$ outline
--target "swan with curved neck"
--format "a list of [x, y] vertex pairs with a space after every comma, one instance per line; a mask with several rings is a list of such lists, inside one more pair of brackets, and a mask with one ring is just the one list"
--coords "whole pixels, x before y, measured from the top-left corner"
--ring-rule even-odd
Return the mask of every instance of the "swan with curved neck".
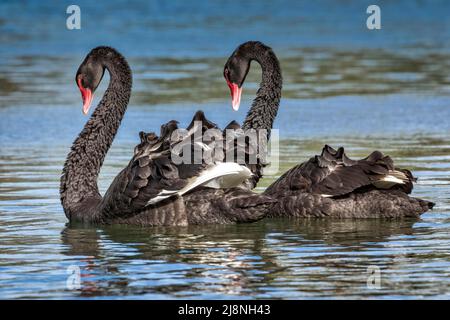
[[[131, 95], [132, 77], [130, 68], [124, 57], [113, 48], [102, 46], [92, 50], [83, 61], [76, 74], [75, 80], [83, 98], [83, 113], [88, 114], [94, 94], [106, 70], [110, 73], [110, 82], [101, 100], [72, 146], [64, 165], [60, 183], [60, 196], [64, 211], [69, 220], [93, 223], [114, 223], [135, 224], [147, 226], [166, 225], [186, 225], [193, 224], [251, 222], [261, 219], [273, 201], [271, 198], [253, 193], [239, 186], [252, 175], [249, 169], [236, 163], [225, 163], [221, 162], [196, 164], [177, 164], [172, 161], [172, 146], [178, 143], [186, 143], [186, 139], [179, 141], [172, 141], [172, 133], [178, 129], [176, 121], [171, 121], [161, 126], [161, 133], [160, 137], [153, 133], [140, 133], [141, 143], [137, 146], [130, 162], [116, 177], [102, 198], [97, 183], [101, 166], [116, 134], [126, 110]], [[193, 127], [195, 121], [200, 121], [203, 129], [218, 128], [208, 120], [200, 110], [195, 115], [189, 128]], [[198, 142], [189, 142], [196, 148]]]
[[132, 83], [132, 77], [130, 68], [124, 57], [114, 49], [109, 47], [97, 47], [90, 52], [80, 66], [76, 74], [76, 82], [83, 98], [83, 113], [87, 114], [91, 105], [94, 93], [103, 77], [106, 68], [110, 75], [110, 81], [105, 93], [94, 112], [73, 144], [64, 166], [61, 180], [60, 191], [62, 204], [66, 214], [69, 218], [90, 216], [96, 212], [102, 199], [98, 188], [97, 181], [102, 164], [116, 134], [126, 110], [130, 98]]
[[[336, 150], [326, 145], [320, 156], [315, 156], [308, 161], [289, 170], [265, 190], [264, 194], [276, 199], [276, 203], [270, 208], [268, 216], [275, 217], [289, 216], [300, 217], [327, 217], [350, 218], [399, 217], [409, 216], [416, 217], [433, 207], [434, 203], [408, 196], [412, 189], [415, 179], [409, 171], [396, 168], [391, 158], [377, 151], [373, 152], [369, 157], [359, 160], [351, 160], [345, 155], [343, 147]], [[243, 129], [265, 129], [270, 132], [277, 112], [281, 94], [281, 74], [278, 61], [271, 49], [259, 42], [248, 42], [241, 45], [230, 58], [224, 68], [224, 76], [231, 92], [233, 109], [238, 110], [241, 98], [242, 88], [252, 60], [258, 61], [262, 65], [263, 75], [261, 86], [243, 125]], [[255, 186], [262, 174], [260, 167], [257, 167], [251, 188]]]
[[[259, 88], [243, 123], [242, 127], [243, 131], [252, 130], [258, 131], [263, 130], [262, 134], [266, 133], [266, 139], [269, 140], [272, 127], [277, 114], [281, 98], [282, 82], [282, 75], [279, 62], [275, 54], [271, 48], [264, 44], [258, 41], [249, 41], [242, 44], [231, 54], [224, 67], [223, 75], [230, 90], [232, 101], [232, 108], [236, 111], [239, 109], [244, 82], [250, 69], [251, 62], [255, 61], [260, 64], [262, 72], [262, 79]], [[253, 176], [246, 181], [246, 186], [250, 189], [254, 188], [262, 176], [262, 164], [259, 162], [252, 166], [251, 165]]]

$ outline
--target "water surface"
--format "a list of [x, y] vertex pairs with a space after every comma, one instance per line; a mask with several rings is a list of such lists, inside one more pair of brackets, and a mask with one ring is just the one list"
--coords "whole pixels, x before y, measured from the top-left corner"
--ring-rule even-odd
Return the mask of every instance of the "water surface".
[[[65, 30], [65, 9], [50, 1], [1, 3], [0, 10], [0, 298], [134, 298], [157, 299], [184, 298], [252, 299], [359, 298], [450, 298], [450, 202], [448, 194], [450, 179], [450, 67], [449, 2], [400, 1], [395, 3], [381, 1], [384, 28], [377, 33], [365, 30], [365, 3], [360, 1], [315, 2], [249, 1], [231, 4], [227, 1], [215, 1], [200, 5], [184, 2], [138, 2], [131, 5], [112, 0], [107, 8], [91, 2], [79, 1], [85, 20], [82, 31]], [[261, 69], [254, 63], [245, 85], [241, 111], [231, 112], [229, 91], [222, 77], [222, 68], [227, 56], [237, 44], [248, 39], [259, 39], [271, 45], [280, 58], [284, 79], [283, 98], [275, 127], [281, 130], [281, 166], [279, 173], [266, 176], [256, 190], [261, 191], [287, 169], [321, 151], [322, 145], [344, 146], [351, 157], [364, 157], [376, 148], [391, 155], [399, 166], [411, 169], [419, 179], [412, 195], [436, 202], [436, 208], [418, 219], [394, 220], [316, 220], [272, 219], [250, 224], [155, 228], [124, 226], [88, 227], [68, 224], [59, 201], [59, 175], [71, 144], [87, 119], [81, 115], [81, 100], [74, 82], [75, 71], [88, 50], [99, 44], [112, 44], [128, 57], [134, 76], [133, 94], [129, 109], [103, 167], [99, 182], [101, 192], [105, 191], [114, 177], [129, 161], [140, 130], [158, 131], [160, 124], [176, 118], [185, 126], [197, 109], [203, 109], [208, 117], [222, 127], [233, 119], [242, 121], [258, 86]], [[68, 271], [76, 267], [81, 271], [81, 289], [67, 288]], [[371, 288], [366, 282], [373, 268], [380, 268], [381, 288]], [[107, 82], [106, 77], [93, 100], [98, 102]]]

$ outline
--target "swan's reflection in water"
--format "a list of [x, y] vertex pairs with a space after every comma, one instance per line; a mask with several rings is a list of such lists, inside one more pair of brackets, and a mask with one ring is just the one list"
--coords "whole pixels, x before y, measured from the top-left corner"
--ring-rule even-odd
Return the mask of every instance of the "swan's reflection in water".
[[[412, 228], [416, 220], [290, 220], [283, 219], [261, 221], [255, 224], [198, 226], [162, 228], [141, 228], [126, 226], [111, 226], [96, 228], [68, 225], [62, 233], [62, 240], [66, 246], [65, 255], [77, 257], [81, 268], [82, 284], [79, 296], [119, 296], [151, 298], [202, 297], [216, 298], [226, 295], [230, 297], [269, 298], [273, 296], [288, 298], [337, 295], [349, 296], [378, 294], [367, 288], [367, 268], [374, 265], [383, 270], [404, 270], [409, 267], [404, 264], [407, 253], [402, 246], [402, 238], [412, 239], [418, 234], [430, 232], [427, 228]], [[399, 290], [397, 284], [391, 284], [392, 288]], [[409, 290], [406, 283], [404, 290]]]

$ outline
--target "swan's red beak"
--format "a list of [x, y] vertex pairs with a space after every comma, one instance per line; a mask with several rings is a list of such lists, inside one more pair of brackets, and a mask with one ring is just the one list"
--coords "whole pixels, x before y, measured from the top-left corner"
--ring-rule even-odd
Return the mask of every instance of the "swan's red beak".
[[232, 100], [232, 107], [234, 111], [238, 111], [240, 105], [242, 90], [237, 84], [230, 82], [227, 78], [227, 85], [229, 86], [231, 94]]
[[93, 95], [91, 90], [87, 88], [84, 88], [81, 83], [81, 78], [78, 78], [78, 83], [77, 83], [82, 96], [83, 104], [83, 112], [86, 116], [88, 113], [93, 99]]

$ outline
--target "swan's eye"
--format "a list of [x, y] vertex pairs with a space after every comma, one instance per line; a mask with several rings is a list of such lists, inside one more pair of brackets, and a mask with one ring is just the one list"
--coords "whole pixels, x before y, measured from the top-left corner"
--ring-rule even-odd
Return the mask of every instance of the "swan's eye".
[[230, 81], [230, 72], [228, 68], [225, 68], [224, 71], [224, 77], [227, 82]]

